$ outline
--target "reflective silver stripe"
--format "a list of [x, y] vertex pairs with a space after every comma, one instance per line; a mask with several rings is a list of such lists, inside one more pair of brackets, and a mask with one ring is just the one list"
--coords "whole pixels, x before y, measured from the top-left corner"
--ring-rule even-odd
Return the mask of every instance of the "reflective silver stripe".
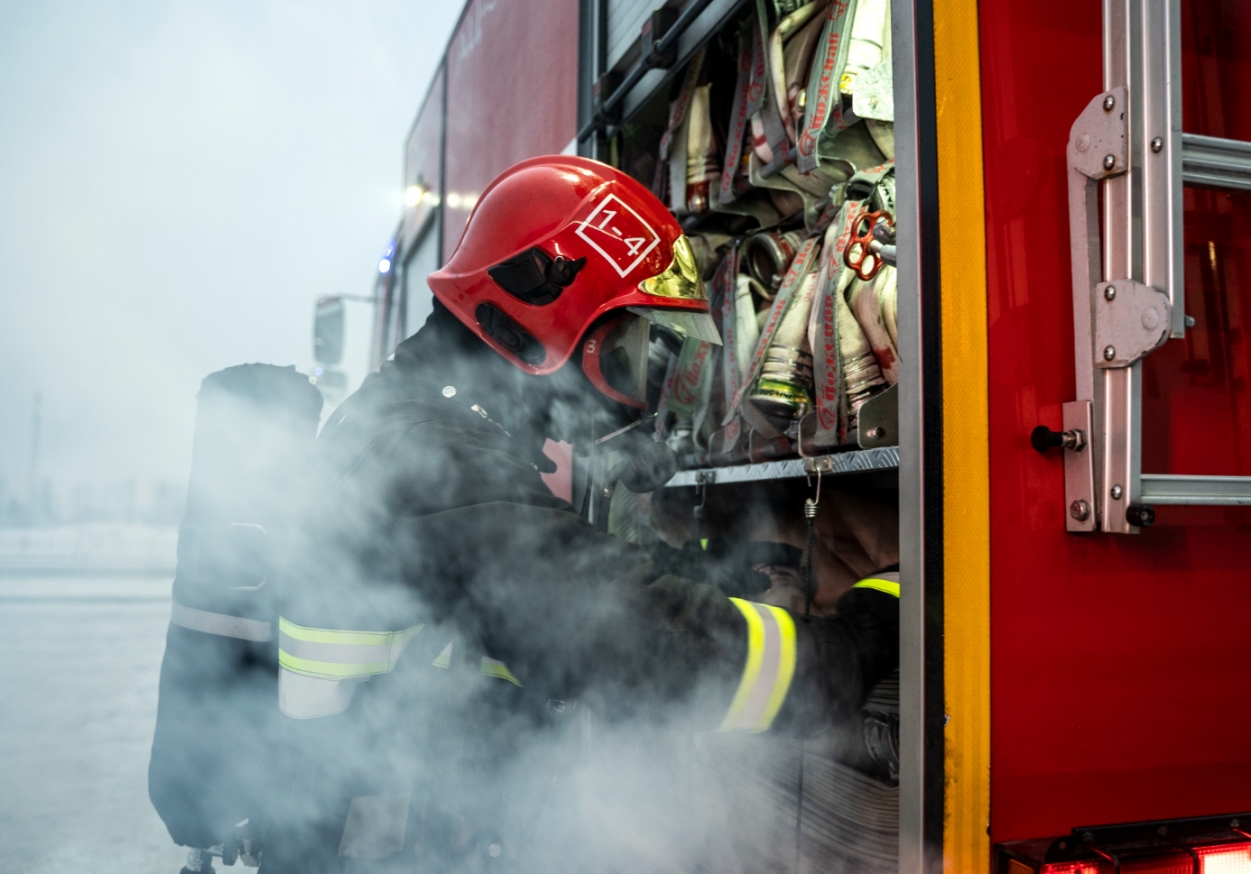
[[355, 796], [350, 803], [339, 848], [339, 856], [373, 860], [385, 859], [403, 850], [410, 800], [408, 795]]
[[273, 639], [272, 623], [258, 620], [211, 612], [193, 608], [174, 602], [172, 605], [171, 622], [183, 628], [204, 633], [256, 642], [265, 642]]
[[383, 644], [352, 644], [330, 643], [299, 640], [280, 630], [279, 635], [279, 644], [283, 652], [297, 658], [348, 665], [369, 665], [383, 663], [393, 666], [401, 653], [407, 641]]
[[278, 694], [280, 711], [287, 716], [298, 719], [320, 718], [344, 712], [350, 704], [356, 687], [362, 680], [356, 678], [338, 679], [311, 676], [280, 667], [278, 681]]
[[279, 616], [279, 665], [296, 673], [332, 679], [362, 678], [391, 671], [408, 643], [424, 627], [420, 625], [398, 631], [369, 631], [302, 627]]

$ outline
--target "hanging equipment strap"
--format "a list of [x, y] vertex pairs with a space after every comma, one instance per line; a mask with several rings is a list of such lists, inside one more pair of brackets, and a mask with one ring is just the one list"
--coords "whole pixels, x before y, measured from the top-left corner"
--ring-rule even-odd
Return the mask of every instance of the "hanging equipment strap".
[[738, 388], [731, 401], [723, 425], [728, 425], [730, 420], [740, 411], [745, 392], [758, 377], [767, 349], [793, 295], [816, 262], [820, 239], [813, 237], [805, 241], [793, 260], [776, 298], [757, 345], [747, 377]]
[[[659, 197], [665, 200], [665, 174], [669, 172], [670, 154], [673, 149], [674, 139], [678, 134], [685, 120], [694, 90], [702, 69], [706, 48], [700, 48], [688, 65], [678, 98], [671, 104], [667, 128], [661, 139], [653, 191]], [[686, 166], [685, 147], [683, 142], [679, 163], [682, 169], [681, 185], [674, 186], [674, 177], [670, 175], [669, 207], [678, 211], [676, 204], [681, 203], [684, 211], [685, 199], [685, 170]]]
[[738, 55], [738, 73], [735, 90], [733, 115], [731, 121], [731, 127], [727, 137], [725, 160], [718, 190], [717, 202], [720, 206], [730, 203], [736, 196], [734, 183], [741, 168], [744, 139], [747, 131], [749, 90], [753, 59], [751, 39], [745, 36], [740, 39]]
[[838, 82], [846, 65], [850, 40], [849, 26], [855, 15], [856, 0], [833, 0], [829, 6], [825, 25], [813, 62], [805, 99], [806, 115], [803, 132], [799, 135], [797, 165], [802, 172], [810, 172], [817, 169], [819, 163], [818, 150], [822, 140], [848, 127], [848, 122], [844, 117]]

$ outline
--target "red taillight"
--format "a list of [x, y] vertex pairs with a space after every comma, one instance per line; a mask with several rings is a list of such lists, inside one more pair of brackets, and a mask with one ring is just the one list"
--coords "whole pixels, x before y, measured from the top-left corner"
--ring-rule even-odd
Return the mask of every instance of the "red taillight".
[[[1121, 856], [1121, 874], [1195, 874], [1194, 858], [1189, 851], [1175, 848], [1162, 848], [1157, 852], [1131, 851]], [[1199, 863], [1198, 874], [1251, 874], [1251, 842], [1234, 843], [1194, 847]], [[1113, 862], [1104, 860], [1042, 864], [1038, 874], [1112, 874], [1116, 870]]]
[[1245, 826], [1251, 823], [1251, 811], [1220, 815], [1114, 824], [1074, 828], [1070, 834], [1057, 837], [1019, 840], [996, 845], [995, 874], [1251, 874], [1251, 832]]
[[1196, 850], [1200, 858], [1200, 874], [1251, 874], [1251, 843], [1240, 844], [1220, 845], [1200, 848]]

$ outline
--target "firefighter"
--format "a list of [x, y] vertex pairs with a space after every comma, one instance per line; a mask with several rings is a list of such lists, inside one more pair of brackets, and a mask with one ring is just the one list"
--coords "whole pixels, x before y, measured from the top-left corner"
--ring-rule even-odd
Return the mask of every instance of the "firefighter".
[[[323, 462], [298, 560], [289, 568], [279, 629], [279, 701], [291, 728], [285, 822], [267, 846], [264, 874], [305, 874], [347, 860], [407, 859], [441, 842], [445, 853], [508, 854], [508, 840], [481, 823], [482, 807], [466, 801], [441, 819], [413, 795], [413, 785], [464, 786], [469, 771], [501, 774], [504, 749], [572, 702], [594, 694], [610, 719], [649, 720], [708, 730], [806, 733], [857, 714], [869, 690], [897, 666], [898, 582], [878, 580], [848, 591], [831, 618], [796, 616], [780, 608], [727, 596], [721, 588], [671, 574], [646, 551], [600, 532], [545, 486], [540, 474], [554, 468], [541, 450], [547, 437], [602, 451], [633, 440], [628, 468], [638, 481], [668, 479], [673, 466], [637, 425], [647, 413], [649, 343], [664, 333], [719, 342], [690, 244], [675, 220], [643, 185], [605, 164], [563, 156], [528, 159], [505, 172], [484, 191], [449, 262], [428, 279], [436, 300], [429, 320], [332, 415], [319, 438]], [[394, 753], [406, 741], [417, 752], [407, 759]]]

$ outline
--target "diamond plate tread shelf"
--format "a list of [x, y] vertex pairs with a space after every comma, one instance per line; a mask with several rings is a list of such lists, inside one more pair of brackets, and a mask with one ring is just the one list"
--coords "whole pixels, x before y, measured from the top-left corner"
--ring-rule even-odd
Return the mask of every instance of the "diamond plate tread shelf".
[[829, 455], [722, 467], [685, 470], [678, 472], [665, 487], [691, 487], [701, 484], [726, 484], [805, 477], [819, 470], [824, 475], [834, 475], [897, 469], [899, 462], [899, 448], [893, 446], [843, 452]]

